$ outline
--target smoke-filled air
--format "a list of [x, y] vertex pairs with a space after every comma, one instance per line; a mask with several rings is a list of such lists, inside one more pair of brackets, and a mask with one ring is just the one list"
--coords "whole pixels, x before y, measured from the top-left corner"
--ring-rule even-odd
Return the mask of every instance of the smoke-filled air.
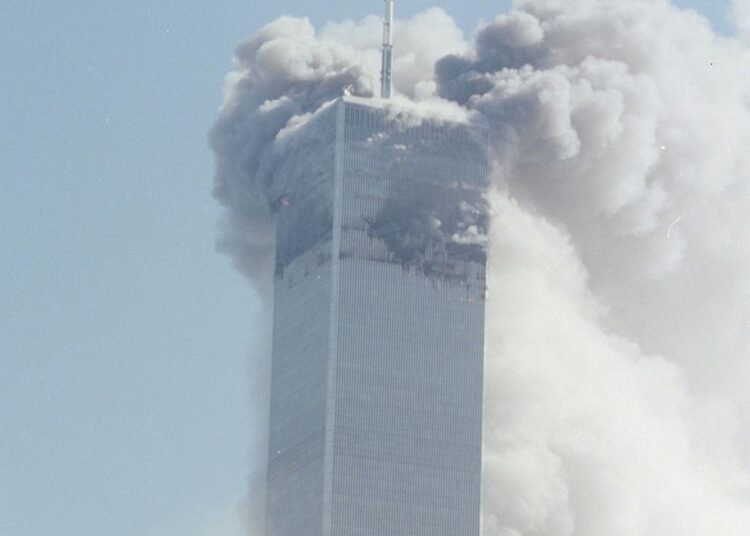
[[[468, 118], [491, 126], [490, 221], [488, 235], [475, 241], [487, 245], [488, 262], [483, 467], [483, 535], [490, 536], [741, 536], [750, 535], [750, 368], [747, 361], [750, 348], [750, 151], [750, 48], [740, 27], [735, 38], [717, 35], [704, 18], [662, 0], [527, 0], [479, 27], [467, 38], [448, 14], [436, 8], [395, 23], [394, 106], [410, 110], [408, 121]], [[317, 31], [306, 19], [281, 17], [237, 47], [234, 68], [225, 81], [225, 101], [210, 137], [217, 161], [215, 196], [226, 207], [219, 245], [249, 277], [268, 305], [260, 316], [270, 320], [274, 233], [271, 215], [281, 179], [314, 169], [318, 155], [308, 155], [294, 132], [303, 128], [315, 135], [315, 115], [344, 93], [370, 98], [379, 90], [381, 19], [373, 15], [359, 22], [330, 23]], [[251, 357], [259, 429], [267, 415], [268, 344], [261, 343]], [[251, 477], [250, 534], [261, 536], [264, 445], [254, 445], [256, 474]]]

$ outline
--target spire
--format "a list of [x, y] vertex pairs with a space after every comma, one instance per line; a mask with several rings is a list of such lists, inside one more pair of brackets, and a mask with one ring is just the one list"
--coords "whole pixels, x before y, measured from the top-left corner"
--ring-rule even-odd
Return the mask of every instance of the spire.
[[393, 51], [393, 28], [394, 6], [394, 0], [385, 0], [385, 10], [384, 29], [382, 59], [381, 82], [381, 97], [387, 99], [391, 97], [392, 91], [392, 73]]

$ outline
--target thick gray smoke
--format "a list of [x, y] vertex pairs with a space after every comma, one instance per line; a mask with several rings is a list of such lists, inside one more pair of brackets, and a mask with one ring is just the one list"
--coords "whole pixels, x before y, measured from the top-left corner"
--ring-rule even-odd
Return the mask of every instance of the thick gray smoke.
[[[718, 37], [701, 17], [662, 0], [533, 0], [517, 2], [513, 11], [481, 27], [468, 43], [446, 13], [433, 9], [396, 26], [396, 104], [409, 102], [423, 117], [481, 114], [492, 127], [493, 183], [489, 262], [484, 469], [484, 533], [489, 536], [742, 536], [750, 533], [747, 420], [750, 336], [750, 229], [745, 220], [750, 208], [750, 161], [742, 142], [750, 138], [750, 51], [744, 38]], [[211, 138], [217, 157], [216, 196], [228, 209], [221, 244], [266, 295], [271, 283], [273, 238], [267, 197], [282, 166], [295, 166], [294, 129], [310, 128], [315, 112], [346, 90], [367, 97], [377, 88], [379, 65], [379, 19], [372, 17], [357, 23], [332, 24], [317, 33], [305, 19], [279, 18], [237, 49], [235, 70], [227, 77], [225, 102]], [[267, 353], [254, 364], [263, 371]], [[736, 12], [750, 13], [740, 2]]]

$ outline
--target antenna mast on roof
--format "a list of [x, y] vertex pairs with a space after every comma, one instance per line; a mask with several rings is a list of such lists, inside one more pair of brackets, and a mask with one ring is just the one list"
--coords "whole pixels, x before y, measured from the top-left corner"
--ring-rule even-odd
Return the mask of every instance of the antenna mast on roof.
[[385, 0], [385, 10], [384, 31], [382, 57], [381, 84], [381, 97], [385, 99], [390, 98], [392, 93], [392, 73], [393, 51], [393, 29], [394, 7], [394, 0]]

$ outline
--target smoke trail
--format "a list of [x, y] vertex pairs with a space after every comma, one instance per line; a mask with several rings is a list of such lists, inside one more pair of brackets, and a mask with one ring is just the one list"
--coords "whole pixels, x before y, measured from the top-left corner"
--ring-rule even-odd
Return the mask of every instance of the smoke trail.
[[[663, 0], [534, 0], [517, 2], [513, 11], [478, 29], [468, 44], [447, 14], [434, 9], [397, 25], [396, 89], [422, 116], [481, 113], [493, 129], [493, 180], [487, 336], [484, 533], [493, 536], [637, 535], [642, 536], [742, 535], [750, 533], [750, 496], [746, 471], [748, 438], [741, 435], [743, 410], [747, 413], [750, 281], [750, 231], [744, 220], [750, 206], [749, 162], [741, 143], [750, 135], [748, 105], [748, 50], [741, 40], [715, 36], [706, 21]], [[222, 245], [262, 289], [270, 289], [273, 240], [266, 196], [303, 150], [289, 133], [311, 126], [315, 112], [346, 89], [368, 97], [378, 85], [378, 19], [328, 25], [318, 35], [306, 20], [281, 18], [238, 48], [235, 69], [227, 78], [225, 103], [210, 139], [217, 156], [216, 196], [227, 208]]]

